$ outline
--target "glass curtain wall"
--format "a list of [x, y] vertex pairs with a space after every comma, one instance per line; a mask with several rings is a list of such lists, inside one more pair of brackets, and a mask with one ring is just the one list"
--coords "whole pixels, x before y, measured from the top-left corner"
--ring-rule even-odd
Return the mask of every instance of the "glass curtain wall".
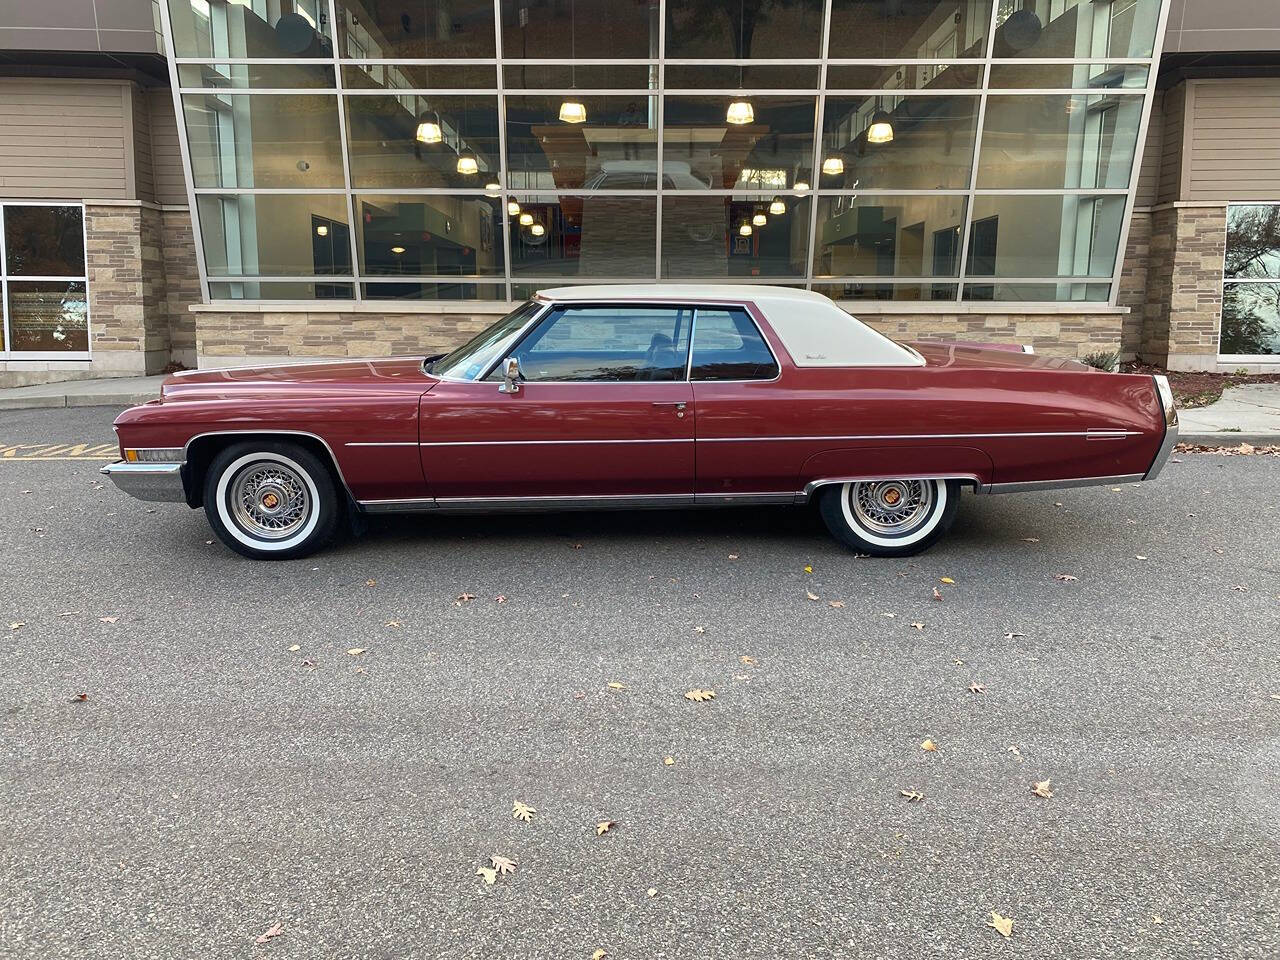
[[545, 285], [635, 280], [767, 282], [814, 288], [842, 301], [1111, 301], [1141, 132], [1149, 106], [1162, 0], [505, 0], [167, 0], [166, 20], [175, 63], [209, 295], [216, 299], [508, 300]]

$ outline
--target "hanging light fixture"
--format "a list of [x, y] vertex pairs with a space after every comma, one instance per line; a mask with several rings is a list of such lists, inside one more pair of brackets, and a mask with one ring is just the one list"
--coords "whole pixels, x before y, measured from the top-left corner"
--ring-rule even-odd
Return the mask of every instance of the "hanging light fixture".
[[807, 179], [804, 175], [798, 175], [793, 184], [793, 188], [796, 193], [805, 193], [810, 189], [810, 185]]
[[[754, 112], [752, 104], [746, 98], [743, 89], [743, 67], [740, 61], [739, 66], [739, 78], [740, 98], [730, 102], [726, 111], [726, 122], [735, 125], [742, 125], [754, 123]], [[740, 0], [739, 28], [739, 43], [737, 52], [740, 60], [745, 58], [744, 41], [744, 21], [743, 2]]]
[[770, 215], [779, 216], [783, 215], [786, 211], [786, 207], [784, 202], [781, 197], [775, 196], [769, 206], [768, 211]]
[[741, 224], [738, 230], [739, 235], [744, 237], [751, 236], [753, 231], [751, 223], [745, 220]]
[[879, 106], [879, 101], [877, 97], [877, 108], [872, 115], [870, 124], [867, 129], [866, 138], [868, 143], [879, 144], [890, 142], [894, 139], [894, 132], [890, 115]]
[[390, 248], [392, 254], [397, 255], [401, 255], [405, 253], [405, 247], [397, 245]]
[[459, 152], [456, 167], [457, 173], [465, 175], [474, 175], [478, 173], [478, 161], [474, 152], [469, 148], [465, 148]]
[[322, 224], [316, 226], [315, 231], [316, 235], [320, 237], [324, 237], [328, 235], [329, 229], [327, 225]]
[[[563, 122], [573, 124], [585, 123], [587, 116], [585, 104], [572, 97], [561, 103], [559, 110], [559, 119]], [[571, 0], [571, 89], [576, 91], [576, 4]]]
[[560, 105], [559, 112], [559, 118], [562, 122], [574, 124], [584, 123], [587, 118], [585, 105], [581, 102], [573, 100], [566, 100]]
[[822, 166], [822, 173], [825, 175], [836, 175], [843, 174], [845, 168], [843, 159], [838, 155], [831, 155], [824, 159]]
[[424, 143], [440, 143], [443, 139], [443, 132], [439, 115], [436, 111], [426, 111], [420, 115], [415, 136], [417, 141]]
[[495, 180], [490, 180], [484, 187], [487, 195], [494, 196], [498, 195], [501, 191], [501, 185]]
[[530, 228], [530, 233], [536, 237], [540, 237], [544, 235], [545, 231], [545, 227], [539, 222], [534, 222]]
[[757, 227], [764, 227], [767, 223], [767, 215], [761, 210], [757, 209], [752, 218], [752, 224]]
[[534, 219], [532, 214], [526, 211], [519, 214], [519, 223], [523, 226], [528, 226], [534, 223]]

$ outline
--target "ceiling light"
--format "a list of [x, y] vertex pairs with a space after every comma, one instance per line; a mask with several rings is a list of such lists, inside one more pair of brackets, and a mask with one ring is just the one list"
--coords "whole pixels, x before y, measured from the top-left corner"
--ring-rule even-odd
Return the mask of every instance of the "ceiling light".
[[501, 185], [496, 180], [492, 180], [485, 184], [485, 192], [490, 195], [496, 195], [501, 192]]
[[523, 226], [530, 226], [534, 221], [533, 215], [528, 212], [523, 212], [519, 214], [519, 223]]
[[738, 230], [739, 236], [751, 236], [753, 229], [751, 223], [745, 220], [744, 219]]
[[328, 235], [329, 229], [327, 225], [322, 224], [315, 227], [315, 231], [317, 236], [324, 237]]
[[399, 245], [391, 247], [391, 252], [396, 255], [400, 255], [405, 253], [405, 248]]
[[475, 153], [467, 147], [459, 153], [456, 166], [457, 173], [465, 175], [473, 175], [478, 173], [478, 162]]
[[754, 112], [751, 102], [744, 100], [736, 100], [729, 103], [726, 113], [726, 122], [737, 125], [751, 124], [754, 120]]
[[797, 179], [792, 188], [798, 193], [802, 193], [807, 192], [810, 188], [810, 184], [804, 179]]
[[767, 217], [763, 211], [756, 211], [752, 218], [752, 224], [757, 227], [764, 227], [767, 223]]
[[560, 106], [559, 111], [559, 119], [563, 122], [574, 124], [586, 122], [587, 117], [586, 109], [584, 104], [580, 102], [571, 100], [564, 100]]
[[786, 207], [784, 201], [779, 197], [774, 197], [768, 209], [769, 214], [776, 216], [783, 215], [786, 211]]
[[843, 174], [844, 170], [844, 161], [839, 155], [833, 155], [824, 159], [822, 166], [822, 173], [825, 175], [834, 175]]
[[880, 144], [889, 142], [894, 139], [894, 132], [890, 116], [886, 111], [879, 109], [873, 114], [866, 134], [868, 143]]
[[509, 216], [517, 216], [521, 211], [519, 203], [513, 199], [510, 199], [507, 204], [507, 212]]
[[540, 237], [544, 235], [545, 231], [545, 227], [540, 223], [534, 222], [530, 228], [531, 234], [536, 237]]
[[443, 135], [439, 114], [433, 111], [422, 113], [416, 131], [416, 138], [419, 142], [428, 143], [438, 143], [442, 141]]

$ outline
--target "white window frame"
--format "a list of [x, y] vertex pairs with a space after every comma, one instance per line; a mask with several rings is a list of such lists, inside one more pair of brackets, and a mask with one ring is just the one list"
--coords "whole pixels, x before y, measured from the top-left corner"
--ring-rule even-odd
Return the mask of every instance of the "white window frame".
[[[1255, 363], [1280, 365], [1280, 354], [1228, 354], [1222, 352], [1223, 312], [1225, 304], [1225, 291], [1228, 284], [1280, 284], [1280, 277], [1268, 278], [1227, 278], [1226, 271], [1227, 241], [1224, 241], [1224, 247], [1221, 288], [1221, 299], [1219, 307], [1218, 324], [1217, 356], [1219, 364], [1228, 364], [1232, 363], [1249, 364]], [[1243, 201], [1229, 201], [1224, 209], [1224, 217], [1229, 224], [1231, 206], [1280, 206], [1280, 201]]]
[[[83, 202], [58, 200], [0, 199], [0, 294], [3, 322], [3, 343], [0, 347], [0, 361], [83, 361], [92, 359], [93, 335], [89, 290], [87, 254], [87, 224]], [[4, 213], [7, 208], [20, 206], [41, 207], [75, 207], [81, 210], [82, 235], [85, 269], [83, 275], [17, 275], [10, 277], [7, 270], [7, 256]], [[9, 282], [42, 282], [79, 282], [84, 284], [86, 309], [86, 340], [88, 349], [81, 351], [25, 351], [12, 349], [12, 328], [9, 307]]]

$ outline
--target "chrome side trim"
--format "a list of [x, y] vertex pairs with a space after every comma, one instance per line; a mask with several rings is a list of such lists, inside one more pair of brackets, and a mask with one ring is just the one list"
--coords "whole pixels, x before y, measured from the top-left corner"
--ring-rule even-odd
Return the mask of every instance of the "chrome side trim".
[[1165, 434], [1161, 445], [1150, 467], [1143, 479], [1154, 479], [1159, 475], [1177, 443], [1179, 432], [1179, 424], [1177, 411], [1172, 391], [1166, 375], [1154, 375], [1154, 380], [1165, 418]]
[[631, 439], [529, 440], [477, 441], [447, 441], [421, 442], [416, 445], [423, 447], [485, 446], [564, 445], [609, 444], [695, 443], [695, 439], [691, 437], [683, 438], [674, 438], [642, 439]]
[[973, 483], [978, 491], [984, 488], [983, 480], [976, 474], [917, 474], [886, 473], [816, 479], [805, 484], [804, 489], [795, 495], [795, 503], [802, 504], [807, 502], [821, 487], [836, 484], [885, 480], [916, 480], [953, 479]]
[[1138, 482], [1144, 479], [1144, 474], [1121, 475], [1000, 483], [993, 483], [981, 488], [979, 492], [989, 494], [1032, 492], [1053, 489], [1081, 487], [1099, 485], [1109, 485]]
[[152, 462], [136, 463], [120, 461], [101, 467], [99, 472], [110, 478], [121, 491], [137, 499], [150, 502], [187, 502], [181, 473], [184, 463], [172, 463]]
[[1132, 433], [1122, 429], [1113, 429], [1091, 428], [1086, 431], [1086, 440], [1104, 440], [1123, 439]]
[[[697, 442], [801, 441], [889, 440], [937, 440], [1001, 438], [1054, 437], [1089, 437], [1089, 431], [1053, 431], [1046, 432], [969, 433], [951, 434], [915, 434], [808, 436], [729, 437], [700, 437]], [[1116, 435], [1141, 435], [1141, 431], [1116, 431]]]
[[344, 443], [344, 447], [415, 447], [420, 445], [415, 441], [406, 441], [404, 442], [348, 442]]
[[359, 501], [359, 505], [369, 513], [436, 512], [510, 512], [608, 509], [672, 508], [695, 505], [694, 494], [667, 494], [663, 495], [598, 495], [503, 497], [456, 497], [432, 499], [375, 500]]

